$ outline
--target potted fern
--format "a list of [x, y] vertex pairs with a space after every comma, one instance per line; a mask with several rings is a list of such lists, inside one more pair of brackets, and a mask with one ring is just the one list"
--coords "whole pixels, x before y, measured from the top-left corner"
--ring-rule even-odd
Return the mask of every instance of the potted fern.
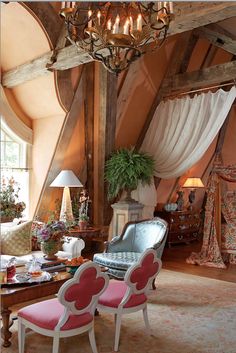
[[122, 148], [112, 153], [111, 157], [108, 159], [105, 165], [105, 179], [108, 183], [108, 199], [110, 200], [116, 197], [121, 191], [126, 191], [126, 197], [125, 201], [132, 202], [131, 194], [132, 190], [137, 189], [139, 181], [141, 181], [143, 185], [149, 184], [151, 183], [151, 179], [154, 173], [154, 164], [155, 162], [152, 156], [142, 152], [137, 152], [134, 148], [130, 149]]

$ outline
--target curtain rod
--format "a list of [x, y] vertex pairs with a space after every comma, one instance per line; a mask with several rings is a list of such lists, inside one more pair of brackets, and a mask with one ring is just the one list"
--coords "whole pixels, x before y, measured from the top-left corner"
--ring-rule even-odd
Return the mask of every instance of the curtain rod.
[[187, 95], [187, 94], [199, 92], [211, 89], [223, 87], [236, 85], [236, 80], [233, 81], [228, 83], [216, 85], [203, 88], [200, 89], [192, 90], [185, 92], [179, 93], [164, 97], [164, 99], [168, 99], [173, 98], [180, 96]]
[[16, 170], [24, 171], [28, 171], [31, 169], [29, 168], [14, 167], [10, 167], [3, 166], [2, 165], [0, 169], [7, 172], [10, 171], [18, 171]]

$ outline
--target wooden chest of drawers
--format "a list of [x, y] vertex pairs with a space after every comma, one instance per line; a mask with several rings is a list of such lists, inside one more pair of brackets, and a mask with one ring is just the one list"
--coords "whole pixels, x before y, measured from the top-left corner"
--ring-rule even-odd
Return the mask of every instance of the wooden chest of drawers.
[[195, 240], [199, 238], [199, 232], [201, 221], [200, 215], [200, 211], [196, 211], [175, 211], [171, 212], [161, 211], [155, 213], [155, 215], [166, 220], [169, 225], [169, 229], [167, 241], [169, 248], [173, 243], [189, 242]]

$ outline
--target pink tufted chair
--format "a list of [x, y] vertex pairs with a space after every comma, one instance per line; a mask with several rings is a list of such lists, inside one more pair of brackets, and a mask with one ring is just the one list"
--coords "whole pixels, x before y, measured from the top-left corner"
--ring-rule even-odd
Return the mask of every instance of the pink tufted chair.
[[75, 273], [73, 278], [64, 283], [60, 289], [57, 298], [48, 300], [33, 304], [21, 309], [18, 313], [18, 329], [19, 353], [24, 353], [25, 329], [27, 327], [40, 334], [53, 337], [53, 346], [52, 353], [58, 353], [59, 347], [59, 341], [60, 337], [70, 337], [84, 332], [89, 330], [89, 338], [93, 353], [97, 353], [94, 331], [94, 314], [99, 296], [102, 294], [108, 285], [109, 277], [105, 274], [101, 273], [99, 266], [91, 262], [88, 262], [79, 267]]
[[118, 351], [122, 315], [141, 310], [143, 310], [143, 315], [146, 328], [150, 333], [150, 327], [147, 314], [147, 296], [152, 282], [161, 269], [162, 262], [157, 257], [157, 252], [152, 249], [147, 249], [142, 255], [137, 263], [129, 268], [126, 273], [123, 281], [111, 280], [107, 288], [99, 298], [97, 308], [101, 311], [106, 311], [115, 314], [115, 323], [116, 327], [115, 332], [115, 338], [114, 351]]

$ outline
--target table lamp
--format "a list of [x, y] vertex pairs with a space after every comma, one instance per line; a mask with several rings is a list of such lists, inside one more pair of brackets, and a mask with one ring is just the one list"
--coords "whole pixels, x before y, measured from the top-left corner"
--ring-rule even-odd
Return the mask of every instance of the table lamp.
[[192, 203], [193, 204], [195, 200], [195, 196], [196, 188], [202, 188], [204, 187], [204, 183], [203, 185], [201, 178], [197, 177], [188, 177], [182, 187], [191, 189], [188, 197], [189, 199], [190, 204], [189, 208], [191, 211], [192, 207]]
[[73, 172], [72, 170], [62, 170], [55, 179], [50, 185], [50, 187], [63, 187], [63, 195], [62, 199], [60, 215], [59, 220], [65, 222], [74, 220], [72, 209], [70, 193], [69, 187], [83, 187], [82, 183], [80, 181], [77, 177]]

